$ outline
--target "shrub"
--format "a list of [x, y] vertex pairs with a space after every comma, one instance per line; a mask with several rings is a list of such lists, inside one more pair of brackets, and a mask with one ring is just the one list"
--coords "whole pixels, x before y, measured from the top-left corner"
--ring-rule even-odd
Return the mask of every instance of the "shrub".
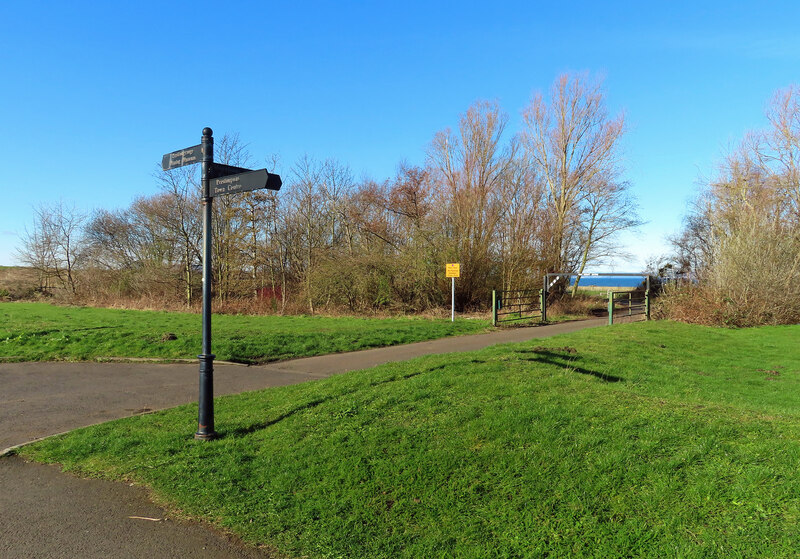
[[691, 323], [735, 327], [800, 323], [800, 242], [791, 232], [770, 224], [764, 218], [752, 216], [744, 223], [739, 222], [739, 228], [718, 240], [711, 263], [707, 266], [698, 284], [667, 289], [655, 308], [656, 315]]

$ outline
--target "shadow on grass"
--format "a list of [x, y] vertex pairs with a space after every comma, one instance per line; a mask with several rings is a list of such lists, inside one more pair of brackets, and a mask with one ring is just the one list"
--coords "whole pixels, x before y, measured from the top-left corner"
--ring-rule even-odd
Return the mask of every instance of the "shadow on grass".
[[571, 355], [575, 352], [568, 347], [563, 350], [567, 355], [558, 352], [559, 348], [547, 349], [549, 348], [536, 348], [519, 350], [516, 353], [527, 354], [533, 354], [537, 357], [525, 358], [520, 359], [524, 361], [542, 363], [568, 369], [577, 373], [592, 376], [601, 380], [604, 382], [613, 383], [624, 381], [624, 378], [595, 371], [576, 366], [575, 362], [581, 358]]
[[407, 380], [421, 375], [439, 370], [444, 369], [446, 365], [438, 365], [424, 370], [371, 383], [361, 388], [344, 392], [326, 397], [313, 400], [298, 406], [284, 413], [273, 419], [255, 423], [246, 427], [242, 427], [219, 433], [219, 438], [236, 437], [245, 436], [267, 428], [280, 422], [296, 414], [316, 407], [324, 403], [355, 394], [361, 390], [368, 389], [395, 382]]
[[[33, 337], [42, 336], [47, 336], [56, 333], [64, 333], [64, 328], [53, 328], [49, 329], [29, 332], [13, 333], [8, 336], [11, 337], [16, 337], [24, 335]], [[119, 328], [119, 326], [99, 326], [95, 327], [91, 327], [77, 328], [67, 331], [67, 333], [86, 331], [95, 330], [106, 329]]]

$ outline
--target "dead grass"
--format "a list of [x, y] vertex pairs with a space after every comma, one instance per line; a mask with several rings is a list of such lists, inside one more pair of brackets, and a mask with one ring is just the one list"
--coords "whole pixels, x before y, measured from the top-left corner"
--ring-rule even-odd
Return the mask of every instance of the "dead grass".
[[765, 293], [755, 293], [746, 298], [724, 293], [708, 285], [685, 285], [668, 289], [653, 304], [652, 317], [659, 319], [670, 319], [692, 324], [728, 327], [748, 327], [764, 325], [793, 324], [800, 321], [800, 316], [797, 311], [797, 306]]
[[[201, 313], [201, 300], [196, 300], [191, 306], [178, 302], [174, 297], [161, 296], [122, 297], [105, 294], [96, 294], [91, 296], [51, 301], [51, 302], [102, 308], [129, 310], [171, 311], [178, 312]], [[212, 303], [212, 312], [216, 314], [265, 316], [272, 315], [294, 316], [311, 314], [306, 303], [289, 299], [283, 307], [280, 300], [245, 297], [233, 298], [222, 301], [215, 299]], [[314, 315], [329, 317], [360, 316], [375, 318], [417, 317], [427, 319], [448, 319], [451, 315], [450, 308], [439, 307], [417, 312], [406, 312], [401, 309], [376, 309], [358, 312], [333, 306], [327, 306], [315, 309]], [[456, 317], [460, 319], [477, 320], [490, 320], [492, 314], [488, 311], [457, 312]]]
[[36, 299], [41, 295], [38, 294], [39, 282], [37, 272], [33, 269], [28, 267], [14, 266], [2, 266], [0, 269], [0, 300], [7, 300]]
[[573, 297], [567, 293], [554, 301], [548, 302], [548, 315], [591, 316], [598, 316], [607, 312], [607, 300], [594, 295], [578, 293]]

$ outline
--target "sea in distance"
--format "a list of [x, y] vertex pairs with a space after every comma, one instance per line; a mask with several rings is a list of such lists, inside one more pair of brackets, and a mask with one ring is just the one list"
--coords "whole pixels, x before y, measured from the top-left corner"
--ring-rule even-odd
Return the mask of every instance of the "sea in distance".
[[[626, 287], [633, 288], [642, 285], [645, 280], [645, 276], [581, 276], [579, 287]], [[576, 276], [572, 276], [570, 280], [570, 286], [575, 283]]]

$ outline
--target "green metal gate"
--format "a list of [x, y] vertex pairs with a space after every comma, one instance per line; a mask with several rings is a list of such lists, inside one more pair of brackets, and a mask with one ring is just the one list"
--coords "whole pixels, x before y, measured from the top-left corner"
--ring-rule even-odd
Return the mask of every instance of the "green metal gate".
[[649, 290], [642, 292], [628, 291], [620, 292], [608, 291], [608, 324], [612, 325], [614, 321], [614, 317], [623, 317], [644, 316], [646, 320], [650, 320], [650, 295]]
[[545, 291], [541, 290], [492, 290], [492, 321], [493, 327], [500, 323], [524, 320], [538, 320], [542, 322], [546, 320], [546, 314], [542, 311], [545, 307], [543, 299]]

